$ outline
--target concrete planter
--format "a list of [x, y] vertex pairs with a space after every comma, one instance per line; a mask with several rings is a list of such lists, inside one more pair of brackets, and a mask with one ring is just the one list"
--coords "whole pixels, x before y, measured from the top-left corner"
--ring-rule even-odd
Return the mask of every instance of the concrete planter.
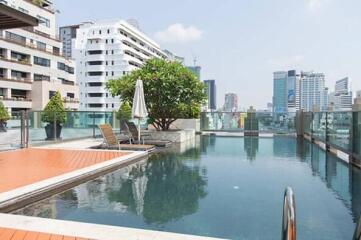
[[157, 131], [153, 130], [145, 131], [150, 135], [146, 138], [157, 140], [166, 140], [178, 143], [185, 142], [191, 140], [195, 138], [195, 129], [187, 129], [185, 130], [177, 130], [161, 131]]

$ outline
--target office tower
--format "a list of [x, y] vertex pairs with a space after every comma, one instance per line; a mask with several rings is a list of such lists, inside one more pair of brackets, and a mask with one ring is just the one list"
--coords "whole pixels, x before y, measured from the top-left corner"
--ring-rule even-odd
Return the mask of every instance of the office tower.
[[90, 111], [107, 111], [118, 110], [120, 103], [119, 97], [112, 97], [105, 88], [106, 82], [110, 79], [116, 79], [136, 69], [139, 69], [148, 59], [155, 58], [161, 58], [166, 59], [167, 55], [160, 49], [159, 45], [134, 26], [123, 20], [111, 20], [109, 21], [100, 21], [93, 23], [87, 23], [80, 25], [77, 31], [77, 35], [72, 51], [76, 60], [77, 78], [80, 88], [80, 109]]
[[199, 66], [187, 66], [187, 68], [199, 79], [197, 80], [201, 80], [201, 67]]
[[207, 96], [207, 110], [215, 110], [217, 109], [216, 100], [216, 87], [215, 80], [205, 80], [204, 82], [206, 86], [205, 89]]
[[225, 99], [224, 110], [226, 111], [230, 111], [234, 112], [238, 110], [238, 96], [234, 93], [229, 93], [225, 94]]
[[38, 26], [22, 28], [4, 29], [0, 31], [0, 98], [9, 112], [15, 113], [22, 110], [42, 110], [48, 102], [50, 97], [57, 91], [60, 91], [61, 95], [64, 99], [65, 107], [71, 109], [78, 109], [78, 88], [75, 84], [74, 66], [73, 62], [64, 58], [61, 53], [61, 42], [56, 37], [56, 19], [52, 1], [47, 0], [37, 4], [31, 1], [19, 0], [1, 1], [10, 7], [37, 18], [40, 21]]
[[301, 72], [300, 87], [300, 100], [301, 108], [305, 111], [311, 111], [315, 110], [322, 111], [327, 110], [328, 100], [328, 90], [325, 86], [325, 76], [323, 73], [305, 72]]
[[273, 83], [273, 112], [277, 114], [285, 114], [289, 112], [294, 112], [300, 108], [299, 92], [300, 82], [300, 76], [294, 69], [289, 71], [282, 71], [274, 72]]
[[335, 87], [335, 91], [329, 94], [329, 107], [334, 110], [337, 111], [342, 111], [351, 110], [352, 108], [352, 100], [353, 95], [351, 90], [349, 86], [349, 78], [347, 77], [340, 80], [336, 81]]

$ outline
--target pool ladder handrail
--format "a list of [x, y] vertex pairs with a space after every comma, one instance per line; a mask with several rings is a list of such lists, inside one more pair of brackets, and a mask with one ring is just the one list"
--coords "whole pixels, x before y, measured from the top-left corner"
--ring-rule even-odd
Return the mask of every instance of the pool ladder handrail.
[[282, 240], [296, 240], [296, 212], [295, 199], [293, 191], [291, 187], [287, 187], [284, 194], [283, 212], [282, 229]]

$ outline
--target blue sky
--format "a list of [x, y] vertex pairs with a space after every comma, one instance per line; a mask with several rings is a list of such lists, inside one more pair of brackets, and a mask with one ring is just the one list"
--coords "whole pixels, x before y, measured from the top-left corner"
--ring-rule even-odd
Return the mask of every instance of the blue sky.
[[194, 56], [198, 59], [198, 64], [202, 66], [202, 80], [214, 78], [217, 82], [217, 105], [222, 106], [225, 92], [233, 92], [238, 94], [240, 106], [245, 108], [251, 105], [261, 108], [265, 108], [267, 102], [272, 102], [272, 72], [280, 70], [294, 69], [307, 71], [312, 70], [325, 73], [328, 87], [333, 89], [335, 81], [347, 76], [351, 77], [353, 90], [361, 90], [361, 1], [357, 0], [214, 0], [134, 0], [130, 1], [108, 0], [97, 1], [81, 0], [55, 0], [56, 9], [61, 10], [57, 20], [59, 26], [77, 23], [90, 20], [94, 21], [104, 19], [137, 19], [143, 31], [158, 42], [162, 47], [170, 50], [177, 54], [186, 58], [186, 63], [192, 65]]

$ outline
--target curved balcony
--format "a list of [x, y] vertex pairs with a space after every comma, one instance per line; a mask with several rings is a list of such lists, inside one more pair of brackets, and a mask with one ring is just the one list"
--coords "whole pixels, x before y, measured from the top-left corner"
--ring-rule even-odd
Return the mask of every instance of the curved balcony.
[[86, 71], [89, 72], [100, 71], [104, 72], [105, 71], [105, 63], [103, 63], [104, 65], [87, 65], [86, 67]]
[[87, 51], [98, 50], [105, 50], [106, 45], [103, 43], [87, 43], [86, 46]]

